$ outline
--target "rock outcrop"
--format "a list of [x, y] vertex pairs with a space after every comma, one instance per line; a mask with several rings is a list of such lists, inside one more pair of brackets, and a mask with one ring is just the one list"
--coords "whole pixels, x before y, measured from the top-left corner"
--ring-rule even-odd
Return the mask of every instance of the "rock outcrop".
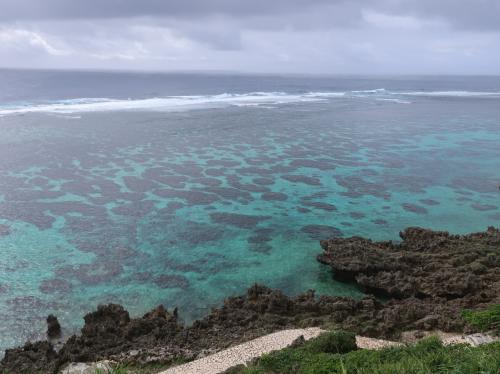
[[357, 237], [345, 239], [337, 238], [321, 241], [324, 252], [317, 257], [320, 262], [331, 265], [335, 279], [355, 282], [366, 291], [374, 294], [397, 299], [415, 298], [419, 299], [438, 298], [448, 300], [461, 299], [465, 305], [475, 305], [494, 300], [500, 293], [500, 232], [491, 226], [486, 232], [461, 236], [418, 228], [409, 228], [399, 234], [403, 241], [399, 244], [388, 242], [377, 242]]
[[58, 338], [61, 336], [61, 327], [58, 320], [55, 316], [51, 314], [47, 318], [47, 336], [49, 339], [53, 339]]

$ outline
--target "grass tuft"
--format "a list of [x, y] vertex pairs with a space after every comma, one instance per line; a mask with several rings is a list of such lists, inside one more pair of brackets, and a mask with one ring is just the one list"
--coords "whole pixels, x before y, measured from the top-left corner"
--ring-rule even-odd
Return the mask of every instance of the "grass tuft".
[[479, 311], [475, 311], [467, 310], [463, 311], [462, 315], [464, 319], [467, 323], [481, 331], [496, 330], [497, 333], [500, 333], [500, 304], [495, 304], [484, 310]]

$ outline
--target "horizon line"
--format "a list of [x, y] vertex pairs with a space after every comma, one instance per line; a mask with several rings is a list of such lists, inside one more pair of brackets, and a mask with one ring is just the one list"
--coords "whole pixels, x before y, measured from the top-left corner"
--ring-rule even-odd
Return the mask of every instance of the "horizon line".
[[124, 69], [92, 68], [69, 68], [47, 67], [42, 68], [30, 67], [20, 67], [0, 66], [0, 71], [4, 70], [15, 71], [64, 72], [101, 73], [134, 74], [189, 74], [212, 75], [236, 75], [290, 77], [318, 77], [316, 78], [327, 77], [345, 78], [354, 77], [383, 77], [387, 78], [410, 77], [500, 77], [500, 73], [496, 74], [460, 73], [456, 73], [452, 74], [448, 73], [360, 73], [295, 73], [291, 72], [287, 73], [273, 72], [258, 72], [237, 70], [215, 69], [196, 69], [186, 70], [174, 69], [170, 70]]

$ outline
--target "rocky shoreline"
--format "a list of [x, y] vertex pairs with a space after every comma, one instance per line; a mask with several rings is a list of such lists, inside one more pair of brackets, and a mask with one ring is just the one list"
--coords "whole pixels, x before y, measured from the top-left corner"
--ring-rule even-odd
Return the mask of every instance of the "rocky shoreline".
[[[461, 236], [417, 228], [410, 228], [401, 233], [402, 242], [397, 244], [390, 242], [374, 242], [359, 237], [330, 239], [320, 242], [324, 252], [317, 257], [319, 261], [332, 267], [334, 278], [348, 282], [354, 282], [366, 292], [366, 297], [360, 300], [342, 297], [324, 296], [316, 297], [311, 290], [294, 297], [288, 297], [281, 292], [259, 285], [252, 286], [245, 295], [226, 299], [223, 305], [190, 326], [185, 326], [177, 319], [177, 310], [168, 311], [162, 305], [139, 318], [130, 318], [129, 313], [120, 305], [111, 304], [98, 307], [97, 311], [88, 314], [84, 317], [85, 323], [80, 335], [71, 337], [57, 349], [51, 341], [28, 343], [22, 347], [8, 350], [0, 364], [0, 371], [13, 373], [34, 372], [55, 373], [70, 362], [94, 361], [111, 359], [126, 363], [141, 364], [155, 362], [167, 363], [190, 360], [275, 331], [288, 328], [318, 326], [347, 330], [366, 336], [396, 338], [404, 331], [422, 331], [439, 329], [452, 332], [473, 331], [460, 316], [464, 309], [478, 309], [500, 302], [500, 230], [491, 227], [485, 232]], [[51, 316], [49, 323], [54, 329], [55, 321]], [[387, 301], [382, 302], [377, 296], [383, 296]]]

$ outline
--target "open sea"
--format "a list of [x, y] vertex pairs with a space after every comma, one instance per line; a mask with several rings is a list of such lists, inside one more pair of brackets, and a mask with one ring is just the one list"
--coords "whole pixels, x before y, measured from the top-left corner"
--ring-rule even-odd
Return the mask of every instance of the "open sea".
[[333, 281], [330, 270], [314, 260], [321, 251], [318, 240], [330, 237], [359, 235], [378, 240], [397, 240], [399, 231], [410, 225], [466, 233], [500, 225], [500, 77], [287, 77], [216, 74], [160, 74], [0, 70], [0, 350], [45, 336], [45, 317], [50, 313], [57, 315], [67, 334], [75, 332], [83, 325], [82, 316], [101, 303], [122, 303], [135, 317], [162, 303], [170, 309], [176, 306], [186, 323], [204, 315], [230, 295], [240, 294], [256, 281], [292, 295], [313, 288], [320, 294], [362, 297], [355, 287]]

